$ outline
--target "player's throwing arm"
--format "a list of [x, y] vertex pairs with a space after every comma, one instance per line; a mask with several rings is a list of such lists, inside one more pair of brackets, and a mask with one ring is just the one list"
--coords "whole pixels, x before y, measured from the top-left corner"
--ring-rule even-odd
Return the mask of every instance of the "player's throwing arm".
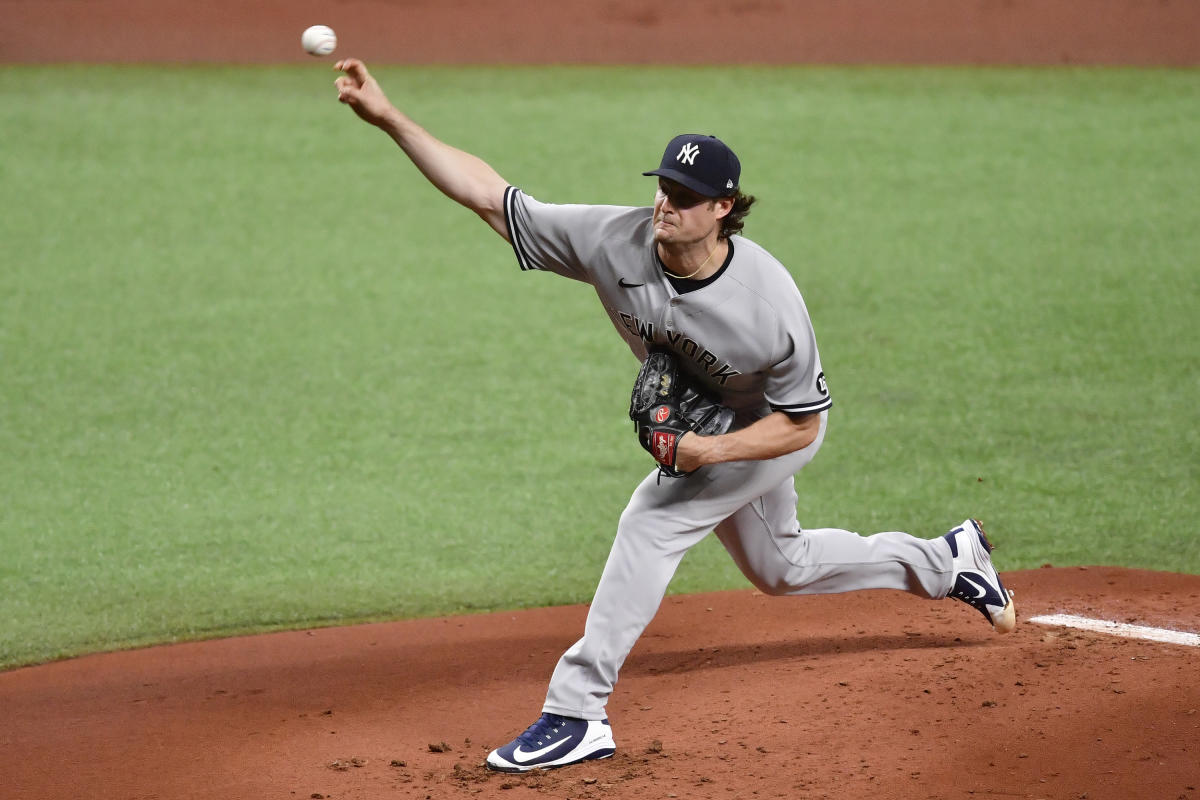
[[503, 208], [504, 192], [508, 184], [493, 168], [481, 159], [438, 140], [392, 104], [378, 83], [359, 59], [347, 58], [336, 63], [334, 68], [346, 73], [335, 80], [339, 101], [349, 106], [362, 119], [388, 133], [429, 181], [451, 199], [475, 212], [499, 234], [507, 239]]

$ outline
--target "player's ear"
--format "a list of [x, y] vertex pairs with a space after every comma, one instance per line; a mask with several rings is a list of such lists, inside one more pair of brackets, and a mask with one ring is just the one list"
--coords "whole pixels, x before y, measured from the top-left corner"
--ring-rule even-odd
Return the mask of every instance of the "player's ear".
[[717, 219], [722, 219], [730, 213], [734, 205], [734, 197], [723, 197], [717, 198], [713, 201], [715, 214]]

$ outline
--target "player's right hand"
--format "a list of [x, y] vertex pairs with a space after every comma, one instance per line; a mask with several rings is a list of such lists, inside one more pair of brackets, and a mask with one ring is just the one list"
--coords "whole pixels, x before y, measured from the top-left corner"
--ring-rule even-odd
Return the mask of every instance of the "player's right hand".
[[375, 79], [371, 76], [363, 62], [353, 57], [338, 61], [333, 68], [346, 73], [335, 80], [339, 101], [351, 107], [361, 119], [376, 126], [383, 126], [387, 116], [394, 108]]

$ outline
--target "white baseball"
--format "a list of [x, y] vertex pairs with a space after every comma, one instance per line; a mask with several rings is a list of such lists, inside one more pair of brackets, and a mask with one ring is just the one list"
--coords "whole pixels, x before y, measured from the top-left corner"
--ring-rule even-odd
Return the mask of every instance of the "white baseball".
[[337, 43], [336, 35], [330, 27], [322, 25], [314, 25], [304, 31], [301, 38], [301, 43], [304, 50], [314, 56], [325, 56], [331, 54], [336, 47]]

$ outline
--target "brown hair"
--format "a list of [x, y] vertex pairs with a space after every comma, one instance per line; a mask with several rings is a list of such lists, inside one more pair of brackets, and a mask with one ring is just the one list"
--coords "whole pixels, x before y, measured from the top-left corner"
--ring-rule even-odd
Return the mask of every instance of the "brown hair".
[[733, 205], [730, 211], [721, 221], [720, 238], [728, 238], [733, 235], [742, 233], [744, 225], [744, 219], [748, 214], [751, 207], [756, 201], [755, 197], [739, 191], [733, 198]]

